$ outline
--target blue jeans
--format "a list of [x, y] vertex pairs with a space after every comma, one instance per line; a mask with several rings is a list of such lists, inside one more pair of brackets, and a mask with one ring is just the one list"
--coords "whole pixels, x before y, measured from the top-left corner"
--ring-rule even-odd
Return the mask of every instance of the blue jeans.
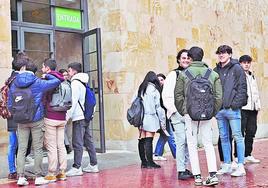
[[229, 109], [222, 109], [217, 113], [216, 118], [218, 123], [219, 131], [221, 142], [224, 160], [224, 163], [230, 164], [231, 162], [231, 150], [229, 131], [229, 126], [231, 127], [232, 135], [232, 136], [236, 142], [237, 152], [238, 161], [239, 165], [244, 163], [244, 158], [245, 148], [244, 139], [241, 132], [241, 113], [240, 109], [235, 110]]
[[171, 127], [170, 123], [166, 126], [170, 126], [167, 129], [167, 130], [170, 135], [169, 137], [166, 136], [162, 134], [160, 134], [159, 138], [156, 145], [154, 154], [157, 156], [161, 156], [163, 155], [164, 147], [167, 141], [169, 146], [173, 157], [176, 158], [176, 147], [174, 135], [172, 129], [171, 131]]
[[16, 131], [12, 131], [10, 132], [9, 133], [9, 137], [8, 154], [8, 158], [9, 172], [12, 173], [16, 172], [15, 160], [16, 156], [17, 144], [18, 146], [17, 140], [17, 136]]

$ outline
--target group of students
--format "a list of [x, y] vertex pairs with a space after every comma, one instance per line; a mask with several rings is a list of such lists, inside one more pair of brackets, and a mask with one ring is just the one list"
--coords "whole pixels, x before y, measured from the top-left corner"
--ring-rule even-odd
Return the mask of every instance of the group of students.
[[[76, 176], [83, 175], [83, 172], [91, 172], [95, 173], [99, 172], [97, 161], [96, 153], [88, 121], [85, 121], [84, 111], [85, 107], [83, 104], [85, 103], [86, 89], [85, 85], [89, 80], [88, 74], [82, 72], [82, 65], [76, 62], [68, 64], [68, 70], [61, 70], [61, 72], [56, 71], [57, 65], [55, 60], [51, 59], [44, 60], [42, 67], [42, 79], [35, 75], [38, 69], [31, 59], [24, 53], [20, 52], [14, 59], [12, 63], [13, 72], [7, 82], [9, 85], [9, 90], [7, 100], [7, 104], [11, 115], [8, 119], [8, 127], [12, 126], [16, 128], [10, 130], [10, 142], [15, 142], [9, 145], [8, 158], [10, 174], [9, 175], [10, 178], [18, 179], [17, 184], [21, 186], [30, 184], [25, 176], [25, 158], [30, 133], [32, 137], [32, 145], [34, 157], [34, 163], [35, 185], [40, 185], [45, 184], [59, 180], [66, 180], [66, 176]], [[63, 76], [67, 71], [70, 81], [70, 88], [72, 105], [66, 110], [56, 110], [51, 106], [52, 96], [55, 91], [59, 90], [60, 84], [67, 81]], [[67, 172], [67, 154], [64, 142], [64, 132], [67, 120], [72, 120], [72, 145], [74, 153], [74, 162], [71, 169]], [[15, 114], [15, 104], [25, 101], [27, 97], [32, 101], [26, 105], [31, 105], [30, 112], [24, 112], [25, 108], [20, 110], [22, 114]], [[43, 146], [48, 150], [48, 174], [43, 178], [42, 162], [43, 158]], [[88, 165], [83, 170], [81, 166], [83, 151], [84, 146], [89, 155], [90, 161]], [[25, 121], [26, 115], [31, 114], [32, 111], [32, 117]], [[18, 153], [16, 159], [16, 148], [18, 144]]]
[[[209, 186], [218, 184], [218, 175], [226, 174], [230, 174], [235, 177], [247, 175], [244, 166], [245, 162], [256, 163], [261, 161], [252, 157], [253, 143], [257, 128], [257, 115], [260, 108], [260, 100], [256, 78], [250, 70], [252, 59], [249, 55], [243, 55], [237, 60], [232, 57], [232, 48], [227, 45], [222, 45], [217, 48], [216, 53], [219, 61], [214, 69], [210, 69], [206, 63], [202, 61], [204, 53], [202, 48], [195, 46], [188, 50], [184, 49], [178, 52], [177, 61], [179, 66], [168, 74], [166, 78], [163, 74], [157, 74], [151, 71], [147, 73], [143, 81], [139, 87], [138, 94], [143, 97], [144, 113], [143, 125], [139, 128], [141, 133], [138, 142], [139, 153], [142, 164], [141, 168], [159, 168], [161, 167], [152, 160], [162, 160], [163, 148], [166, 141], [168, 141], [172, 154], [176, 161], [178, 175], [178, 179], [183, 180], [193, 178], [196, 186], [202, 185]], [[196, 120], [191, 113], [189, 104], [197, 101], [191, 101], [195, 94], [190, 92], [189, 88], [193, 80], [201, 77], [207, 79], [211, 84], [213, 99], [213, 112], [212, 116], [216, 118], [219, 131], [219, 143], [218, 147], [222, 163], [217, 170], [216, 156], [212, 141], [212, 121], [210, 118], [202, 120]], [[198, 154], [198, 135], [200, 136], [205, 150], [209, 174], [205, 181], [202, 180]], [[170, 134], [169, 138], [160, 131], [160, 135], [153, 158], [152, 145], [153, 138], [158, 129], [167, 130]], [[235, 157], [236, 166], [231, 165], [232, 159], [232, 138], [235, 142]], [[210, 109], [209, 105], [205, 107], [199, 106], [200, 109]], [[191, 165], [192, 172], [188, 170]]]

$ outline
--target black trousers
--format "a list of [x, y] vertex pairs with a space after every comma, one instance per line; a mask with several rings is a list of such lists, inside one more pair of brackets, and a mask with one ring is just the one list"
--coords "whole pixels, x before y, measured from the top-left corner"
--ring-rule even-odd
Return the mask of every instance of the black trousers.
[[[254, 110], [255, 111], [249, 110], [241, 110], [241, 131], [244, 138], [245, 146], [245, 157], [251, 156], [251, 155], [253, 148], [253, 143], [254, 139], [257, 129], [257, 117], [258, 111]], [[235, 157], [236, 155], [236, 146], [235, 148]]]
[[[224, 161], [223, 153], [222, 149], [220, 136], [219, 135], [218, 142], [218, 150], [221, 163], [222, 162]], [[233, 154], [233, 150], [232, 139], [233, 141], [231, 128], [229, 125], [229, 140], [231, 147], [231, 153], [230, 151], [231, 157], [231, 161], [233, 161], [232, 152]]]

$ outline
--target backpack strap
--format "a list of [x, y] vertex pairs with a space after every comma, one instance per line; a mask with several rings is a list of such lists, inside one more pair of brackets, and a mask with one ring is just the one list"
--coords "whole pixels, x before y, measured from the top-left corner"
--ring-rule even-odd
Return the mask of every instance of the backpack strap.
[[176, 73], [176, 78], [178, 78], [180, 71], [179, 69], [174, 69], [173, 71], [177, 72]]
[[[86, 87], [86, 84], [81, 81], [82, 80], [76, 79], [71, 80], [74, 81], [74, 80], [78, 81], [83, 85]], [[78, 101], [79, 105], [81, 109], [83, 112], [84, 113], [85, 112], [79, 100]]]
[[188, 69], [187, 70], [186, 68], [185, 73], [188, 79], [189, 78], [191, 80], [195, 79]]
[[204, 74], [203, 78], [208, 79], [212, 71], [209, 67], [206, 71], [205, 76]]

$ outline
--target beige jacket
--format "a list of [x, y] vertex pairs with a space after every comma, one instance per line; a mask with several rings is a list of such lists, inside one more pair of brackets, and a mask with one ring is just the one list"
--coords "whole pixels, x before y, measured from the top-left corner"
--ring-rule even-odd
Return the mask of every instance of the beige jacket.
[[248, 96], [247, 105], [243, 106], [242, 109], [245, 110], [255, 110], [259, 111], [261, 107], [260, 99], [259, 94], [257, 83], [257, 81], [253, 74], [250, 72], [248, 73], [246, 73], [247, 87], [247, 94]]

